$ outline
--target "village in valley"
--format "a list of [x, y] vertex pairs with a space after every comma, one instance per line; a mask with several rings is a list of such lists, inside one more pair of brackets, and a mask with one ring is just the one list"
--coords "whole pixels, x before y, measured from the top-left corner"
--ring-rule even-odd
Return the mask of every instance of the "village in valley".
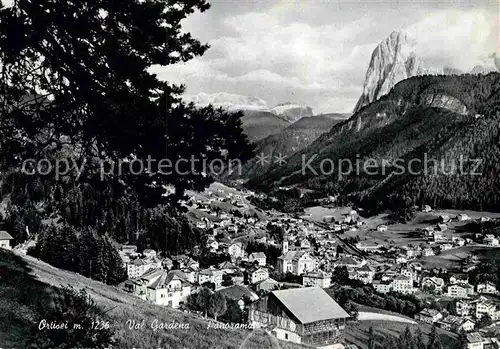
[[[434, 211], [429, 205], [419, 208], [411, 222], [405, 224], [392, 221], [384, 214], [366, 218], [355, 209], [336, 207], [327, 203], [305, 209], [302, 215], [285, 214], [274, 210], [261, 210], [251, 203], [253, 197], [264, 196], [245, 189], [238, 190], [215, 182], [204, 193], [191, 193], [182, 203], [193, 224], [204, 233], [204, 244], [183, 254], [164, 256], [150, 248], [141, 251], [134, 245], [120, 245], [118, 249], [129, 278], [119, 287], [147, 302], [207, 318], [207, 311], [199, 299], [204, 295], [209, 298], [210, 314], [216, 314], [215, 321], [268, 329], [278, 339], [319, 347], [335, 348], [339, 347], [362, 348], [367, 341], [367, 329], [358, 324], [374, 324], [378, 321], [392, 321], [438, 329], [441, 336], [457, 339], [461, 335], [467, 343], [467, 348], [499, 348], [500, 302], [497, 276], [488, 273], [485, 268], [487, 257], [500, 253], [500, 230], [484, 228], [493, 227], [498, 215], [465, 211]], [[0, 246], [9, 248], [9, 233], [0, 234]]]

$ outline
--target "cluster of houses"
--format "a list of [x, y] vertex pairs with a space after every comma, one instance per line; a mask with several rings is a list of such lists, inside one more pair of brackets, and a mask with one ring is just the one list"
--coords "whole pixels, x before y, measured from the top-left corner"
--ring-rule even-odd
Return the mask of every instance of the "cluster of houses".
[[[470, 244], [499, 246], [499, 236], [492, 234], [479, 234], [472, 239], [463, 238], [449, 231], [450, 216], [440, 215], [438, 224], [421, 229], [420, 234], [428, 240], [425, 244], [400, 246], [358, 240], [350, 245], [341, 240], [338, 235], [363, 229], [364, 222], [355, 210], [351, 210], [339, 220], [331, 216], [325, 216], [322, 224], [315, 224], [305, 219], [284, 215], [266, 219], [247, 204], [248, 197], [258, 195], [249, 191], [244, 193], [215, 188], [202, 195], [193, 195], [181, 203], [197, 214], [194, 225], [205, 232], [206, 238], [199, 250], [223, 256], [224, 261], [202, 266], [194, 255], [161, 256], [151, 248], [141, 251], [134, 245], [122, 245], [119, 252], [128, 277], [123, 287], [127, 291], [148, 302], [176, 309], [184, 307], [187, 297], [206, 285], [248, 309], [248, 320], [253, 326], [265, 328], [280, 339], [315, 347], [333, 347], [343, 341], [346, 320], [350, 316], [323, 290], [331, 286], [336, 268], [345, 268], [350, 279], [369, 285], [382, 294], [393, 292], [436, 300], [446, 299], [454, 303], [454, 314], [429, 306], [415, 316], [418, 321], [458, 333], [467, 332], [468, 349], [495, 348], [491, 338], [484, 337], [478, 330], [478, 323], [486, 316], [493, 321], [500, 321], [500, 294], [493, 282], [487, 281], [471, 284], [468, 274], [480, 262], [471, 256], [459, 271], [429, 270], [424, 267], [421, 259], [448, 250]], [[280, 256], [272, 258], [256, 248], [248, 249], [246, 244], [249, 239], [279, 251]], [[11, 236], [6, 231], [0, 231], [0, 248], [10, 249]], [[452, 219], [461, 222], [471, 220], [466, 214], [460, 214]], [[382, 224], [376, 227], [377, 232], [386, 232], [389, 226]], [[272, 236], [271, 231], [281, 231], [284, 237]], [[282, 282], [288, 275], [299, 282]], [[432, 212], [431, 206], [424, 206], [422, 212]], [[224, 205], [241, 210], [221, 210]]]
[[[334, 348], [343, 342], [346, 320], [350, 316], [322, 289], [330, 286], [331, 274], [317, 268], [316, 259], [307, 251], [299, 246], [290, 248], [287, 241], [282, 244], [283, 251], [277, 264], [282, 272], [303, 276], [303, 285], [295, 285], [291, 288], [280, 290], [282, 284], [269, 276], [274, 267], [268, 265], [265, 252], [254, 252], [247, 255], [241, 252], [241, 247], [239, 243], [227, 247], [231, 252], [232, 260], [202, 270], [193, 258], [182, 255], [162, 259], [156, 268], [150, 267], [142, 275], [131, 278], [125, 282], [124, 288], [144, 300], [158, 305], [176, 308], [180, 308], [190, 294], [194, 292], [207, 282], [213, 283], [216, 291], [229, 298], [236, 300], [241, 307], [248, 306], [248, 321], [254, 327], [261, 327], [267, 329], [279, 339], [314, 346], [328, 346]], [[145, 250], [136, 260], [147, 260], [156, 262], [157, 258], [151, 251]], [[130, 246], [124, 246], [124, 251], [134, 251]], [[228, 278], [232, 279], [230, 285], [223, 284]], [[251, 304], [245, 304], [245, 300], [250, 300]]]
[[[250, 323], [270, 330], [277, 338], [307, 345], [324, 346], [342, 342], [345, 321], [350, 316], [332, 300], [323, 289], [330, 288], [335, 268], [346, 267], [349, 278], [374, 287], [380, 294], [394, 292], [421, 297], [425, 300], [447, 298], [456, 303], [456, 312], [451, 314], [428, 307], [416, 315], [416, 319], [422, 322], [436, 325], [446, 330], [457, 332], [465, 331], [471, 348], [486, 348], [489, 340], [477, 332], [477, 323], [486, 315], [494, 321], [500, 321], [500, 305], [495, 299], [499, 294], [494, 283], [486, 281], [473, 285], [469, 283], [467, 272], [477, 265], [478, 261], [471, 258], [463, 266], [463, 270], [442, 275], [444, 267], [438, 272], [425, 269], [419, 259], [450, 249], [473, 243], [481, 243], [495, 246], [495, 236], [482, 236], [470, 241], [450, 233], [448, 229], [451, 219], [444, 214], [437, 225], [422, 229], [421, 234], [427, 237], [427, 244], [399, 246], [392, 244], [381, 244], [358, 240], [352, 249], [338, 248], [346, 243], [339, 241], [339, 234], [362, 229], [363, 221], [354, 209], [344, 215], [340, 221], [326, 215], [323, 225], [314, 224], [305, 219], [283, 215], [267, 220], [256, 214], [245, 215], [218, 209], [220, 201], [238, 207], [246, 205], [244, 196], [219, 192], [207, 197], [191, 197], [183, 204], [204, 214], [194, 224], [205, 231], [206, 239], [201, 249], [216, 254], [227, 255], [229, 260], [202, 268], [193, 256], [181, 255], [160, 258], [152, 249], [138, 253], [136, 246], [123, 245], [121, 253], [129, 277], [124, 286], [126, 290], [149, 302], [180, 309], [188, 296], [204, 285], [211, 284], [215, 291], [235, 300], [243, 307], [247, 307]], [[249, 239], [279, 249], [281, 254], [271, 262], [264, 251], [247, 250], [246, 243]], [[292, 276], [299, 282], [283, 282], [281, 277], [273, 279], [273, 275]], [[279, 227], [284, 236], [281, 240], [269, 232]], [[453, 219], [465, 222], [471, 218], [463, 214]], [[388, 227], [382, 224], [375, 230], [386, 231]], [[433, 209], [423, 207], [429, 212]]]

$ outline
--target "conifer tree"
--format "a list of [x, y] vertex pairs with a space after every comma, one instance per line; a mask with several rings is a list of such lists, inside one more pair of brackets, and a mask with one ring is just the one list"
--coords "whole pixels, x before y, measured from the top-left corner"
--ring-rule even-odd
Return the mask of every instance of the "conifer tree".
[[418, 327], [414, 337], [415, 344], [415, 348], [418, 349], [426, 349], [427, 346], [426, 345], [424, 338], [424, 336], [420, 327]]
[[370, 326], [369, 331], [368, 345], [368, 349], [375, 349], [375, 345], [376, 341], [374, 331], [372, 326]]
[[[125, 0], [118, 2], [99, 0], [63, 1], [41, 0], [16, 0], [12, 8], [0, 7], [0, 64], [1, 70], [0, 91], [5, 102], [0, 107], [0, 153], [1, 165], [19, 168], [25, 158], [46, 158], [53, 162], [70, 154], [80, 162], [87, 161], [87, 167], [78, 179], [96, 186], [101, 178], [104, 182], [119, 184], [137, 193], [143, 205], [151, 206], [178, 201], [186, 189], [203, 190], [212, 182], [212, 177], [206, 176], [202, 158], [209, 163], [215, 159], [250, 159], [253, 149], [241, 127], [241, 112], [235, 113], [209, 107], [199, 108], [184, 103], [181, 98], [184, 88], [161, 80], [150, 70], [151, 66], [165, 66], [188, 61], [205, 53], [208, 47], [181, 30], [181, 21], [197, 10], [203, 12], [211, 6], [204, 0], [168, 1]], [[141, 160], [144, 164], [150, 159], [148, 171], [109, 172], [100, 178], [101, 165], [112, 161], [116, 164], [125, 158]], [[162, 170], [160, 160], [167, 158], [173, 161], [192, 158], [199, 160], [192, 172], [190, 163], [179, 163], [178, 171]], [[163, 197], [165, 183], [176, 188], [170, 197]], [[74, 212], [77, 216], [80, 211], [76, 205]], [[70, 176], [73, 181], [76, 175], [73, 170]]]
[[443, 346], [439, 335], [437, 331], [437, 327], [435, 326], [433, 326], [428, 340], [427, 349], [443, 349]]
[[218, 317], [218, 316], [222, 315], [226, 312], [227, 308], [226, 298], [220, 293], [215, 293], [210, 297], [209, 304], [209, 309], [210, 313], [214, 316], [215, 321], [217, 321]]
[[409, 327], [410, 326], [406, 326], [405, 330], [401, 336], [400, 337], [400, 345], [404, 348], [412, 349], [414, 342], [413, 334], [412, 333]]

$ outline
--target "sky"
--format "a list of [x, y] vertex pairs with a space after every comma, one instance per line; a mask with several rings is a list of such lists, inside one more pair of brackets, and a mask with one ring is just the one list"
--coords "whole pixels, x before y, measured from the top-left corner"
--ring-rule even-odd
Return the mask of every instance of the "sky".
[[361, 93], [366, 72], [373, 49], [393, 31], [404, 31], [410, 33], [417, 41], [417, 55], [433, 66], [447, 66], [467, 71], [479, 64], [491, 64], [492, 59], [487, 57], [497, 52], [500, 58], [499, 24], [500, 20], [500, 0], [440, 0], [436, 1], [358, 0], [211, 0], [212, 8], [203, 13], [195, 13], [182, 22], [184, 30], [192, 33], [195, 38], [210, 45], [210, 49], [204, 55], [186, 63], [154, 70], [160, 78], [176, 83], [186, 84], [186, 94], [225, 92], [264, 99], [270, 107], [282, 102], [291, 102], [311, 106], [316, 114], [324, 112], [351, 112]]
[[[205, 54], [186, 63], [151, 69], [162, 79], [173, 83], [186, 85], [186, 94], [193, 95], [200, 93], [226, 93], [261, 98], [271, 107], [280, 103], [291, 102], [312, 107], [315, 114], [333, 112], [351, 112], [362, 92], [365, 75], [374, 48], [394, 31], [406, 31], [417, 41], [416, 54], [430, 66], [440, 67], [447, 66], [469, 72], [475, 65], [492, 65], [492, 55], [496, 54], [497, 63], [500, 67], [500, 0], [208, 0], [212, 7], [204, 13], [196, 12], [182, 22], [184, 30], [211, 47]], [[3, 0], [5, 5], [11, 0]]]

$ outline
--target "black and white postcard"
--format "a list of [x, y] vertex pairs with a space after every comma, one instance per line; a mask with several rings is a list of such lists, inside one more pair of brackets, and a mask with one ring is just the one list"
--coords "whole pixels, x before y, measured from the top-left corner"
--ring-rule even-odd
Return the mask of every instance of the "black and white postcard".
[[0, 0], [0, 349], [500, 349], [500, 0]]

